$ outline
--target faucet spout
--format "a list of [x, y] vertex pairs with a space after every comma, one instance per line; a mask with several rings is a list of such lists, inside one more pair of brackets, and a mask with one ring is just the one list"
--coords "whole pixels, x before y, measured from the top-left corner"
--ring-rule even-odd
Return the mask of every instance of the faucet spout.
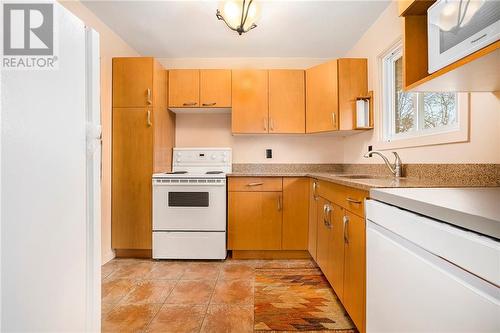
[[381, 153], [377, 151], [368, 151], [364, 156], [365, 158], [369, 158], [373, 156], [373, 155], [377, 155], [381, 157], [386, 165], [394, 176], [397, 177], [401, 177], [402, 175], [402, 163], [400, 157], [397, 153], [398, 152], [391, 152], [395, 155], [395, 159], [394, 163], [392, 163], [388, 160], [386, 156]]

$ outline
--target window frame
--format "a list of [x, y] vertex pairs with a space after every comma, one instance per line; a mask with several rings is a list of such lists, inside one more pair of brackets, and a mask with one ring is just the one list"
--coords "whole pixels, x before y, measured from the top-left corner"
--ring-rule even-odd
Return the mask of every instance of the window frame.
[[[414, 100], [414, 106], [418, 112], [414, 112], [414, 128], [406, 132], [400, 133], [395, 133], [395, 117], [396, 99], [394, 98], [395, 84], [395, 63], [403, 54], [402, 40], [399, 40], [379, 56], [380, 80], [381, 97], [380, 106], [380, 116], [379, 129], [380, 137], [376, 148], [381, 150], [388, 149], [444, 144], [458, 142], [465, 142], [469, 141], [469, 93], [456, 93], [456, 113], [457, 121], [453, 124], [427, 129], [423, 128], [419, 129], [419, 121], [423, 121], [424, 111], [423, 102], [424, 94], [420, 93], [413, 96]], [[390, 105], [389, 109], [386, 105]]]

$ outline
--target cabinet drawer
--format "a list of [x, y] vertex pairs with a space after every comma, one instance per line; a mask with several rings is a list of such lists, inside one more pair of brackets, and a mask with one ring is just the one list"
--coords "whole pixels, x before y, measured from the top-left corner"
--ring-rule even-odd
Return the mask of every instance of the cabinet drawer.
[[365, 216], [364, 209], [365, 202], [364, 201], [368, 196], [368, 191], [360, 190], [353, 188], [324, 181], [318, 181], [317, 192], [318, 195], [325, 198], [334, 203], [346, 209], [359, 216], [363, 217]]
[[282, 177], [231, 177], [228, 181], [228, 191], [235, 191], [253, 192], [262, 191], [282, 191]]

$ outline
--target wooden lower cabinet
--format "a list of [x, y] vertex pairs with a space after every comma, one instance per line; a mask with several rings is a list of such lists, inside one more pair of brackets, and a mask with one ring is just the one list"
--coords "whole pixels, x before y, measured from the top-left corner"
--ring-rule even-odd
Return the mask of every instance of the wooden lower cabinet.
[[282, 192], [228, 192], [228, 248], [234, 250], [281, 250], [282, 221]]
[[366, 276], [365, 223], [364, 219], [346, 210], [344, 215], [345, 223], [345, 236], [344, 273], [344, 289], [342, 301], [353, 321], [361, 332], [364, 332], [365, 318], [365, 286]]
[[[325, 183], [321, 182], [316, 189], [322, 188], [318, 196], [310, 195], [310, 207], [315, 207], [316, 229], [316, 241], [309, 241], [309, 248], [314, 247], [316, 252], [314, 258], [324, 274], [360, 332], [365, 332], [365, 304], [366, 258], [365, 219], [345, 208], [350, 206], [346, 202], [346, 198], [361, 196], [367, 197], [367, 192], [352, 189], [352, 192], [336, 185], [330, 189], [325, 188]], [[327, 194], [327, 198], [323, 197], [320, 193]], [[358, 203], [354, 210], [359, 211]]]
[[282, 250], [306, 250], [308, 247], [308, 216], [309, 182], [308, 178], [300, 177], [287, 177], [283, 179], [283, 215], [282, 238]]
[[333, 204], [333, 215], [332, 230], [330, 234], [328, 253], [328, 262], [329, 260], [328, 273], [329, 281], [335, 292], [342, 302], [344, 298], [344, 269], [345, 259], [344, 255], [345, 249], [343, 227], [343, 219], [344, 211], [340, 206]]
[[288, 253], [295, 258], [299, 253], [301, 257], [307, 256], [308, 240], [309, 179], [304, 177], [229, 177], [228, 184], [228, 249], [239, 251], [254, 251], [279, 250], [285, 258]]
[[317, 245], [317, 225], [318, 227], [317, 218], [317, 209], [319, 198], [316, 193], [317, 183], [317, 179], [310, 179], [309, 184], [309, 201], [308, 224], [308, 251], [312, 258], [316, 261]]

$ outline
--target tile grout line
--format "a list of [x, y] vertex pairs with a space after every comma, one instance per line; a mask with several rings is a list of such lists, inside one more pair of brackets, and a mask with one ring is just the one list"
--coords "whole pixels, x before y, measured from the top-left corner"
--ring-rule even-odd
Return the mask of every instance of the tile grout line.
[[208, 302], [206, 305], [205, 312], [199, 328], [198, 332], [201, 332], [201, 330], [205, 321], [208, 312], [208, 308], [210, 307], [213, 297], [215, 293], [215, 290], [217, 286], [221, 272], [223, 264], [221, 264], [219, 269], [218, 272], [214, 285], [214, 287], [211, 294]]

